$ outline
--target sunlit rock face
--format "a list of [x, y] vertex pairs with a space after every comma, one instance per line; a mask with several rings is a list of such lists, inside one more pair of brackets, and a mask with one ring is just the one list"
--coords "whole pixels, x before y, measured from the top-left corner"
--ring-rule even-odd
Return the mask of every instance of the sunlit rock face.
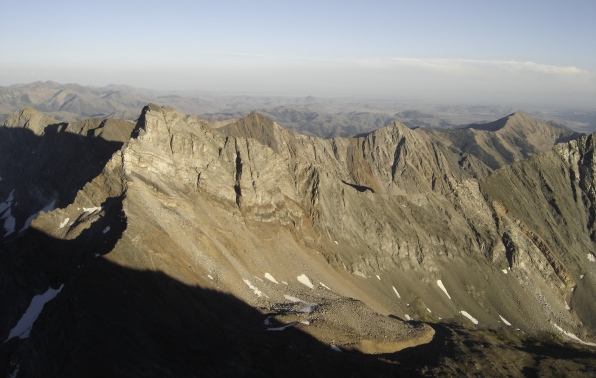
[[[0, 169], [0, 232], [4, 237], [0, 265], [5, 303], [11, 304], [0, 320], [7, 371], [38, 372], [51, 365], [58, 375], [74, 375], [97, 368], [107, 375], [142, 374], [141, 366], [153, 360], [147, 372], [216, 371], [216, 360], [225, 365], [221, 374], [257, 373], [264, 362], [277, 374], [287, 373], [275, 358], [289, 358], [297, 347], [304, 356], [346, 352], [350, 357], [318, 357], [314, 363], [376, 371], [391, 372], [392, 364], [373, 366], [368, 354], [392, 354], [403, 371], [417, 370], [394, 353], [412, 346], [433, 348], [449, 327], [464, 327], [471, 336], [495, 346], [507, 343], [485, 330], [495, 330], [507, 340], [556, 334], [580, 344], [595, 342], [594, 188], [593, 137], [574, 135], [517, 113], [488, 126], [443, 132], [408, 128], [397, 122], [359, 138], [322, 139], [295, 134], [257, 113], [219, 125], [152, 103], [144, 108], [138, 121], [91, 120], [62, 125], [28, 108], [8, 119], [0, 142], [12, 160]], [[42, 309], [26, 340], [9, 336], [36, 295], [61, 289]], [[444, 354], [449, 363], [426, 366], [436, 373], [458, 373], [457, 358]], [[191, 359], [192, 354], [211, 355], [224, 350], [218, 358]], [[51, 359], [70, 354], [72, 359], [52, 365]], [[176, 357], [160, 351], [163, 345], [174, 348]], [[45, 356], [34, 361], [26, 358], [31, 352]], [[315, 367], [291, 365], [302, 373]], [[48, 351], [50, 337], [60, 346]], [[127, 358], [102, 366], [123, 353]], [[494, 375], [516, 371], [492, 370]], [[488, 364], [486, 355], [474, 357]], [[169, 367], [179, 357], [178, 369]], [[133, 359], [130, 350], [139, 350]]]

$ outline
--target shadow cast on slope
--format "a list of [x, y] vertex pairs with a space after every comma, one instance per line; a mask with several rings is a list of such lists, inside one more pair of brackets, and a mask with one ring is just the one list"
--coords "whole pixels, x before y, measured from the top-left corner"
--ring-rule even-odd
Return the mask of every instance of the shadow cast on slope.
[[[124, 142], [104, 140], [100, 137], [83, 136], [64, 131], [65, 123], [46, 126], [44, 136], [38, 136], [30, 130], [23, 128], [0, 127], [0, 178], [0, 202], [5, 201], [12, 194], [13, 198], [9, 214], [15, 219], [15, 233], [5, 235], [10, 238], [17, 236], [29, 217], [43, 209], [65, 207], [73, 202], [78, 191], [101, 172], [113, 154], [123, 146]], [[4, 240], [5, 232], [0, 231], [0, 241]]]
[[[74, 240], [57, 239], [32, 228], [23, 237], [0, 246], [0, 371], [9, 377], [18, 367], [20, 376], [67, 377], [261, 377], [298, 376], [329, 377], [336, 376], [355, 377], [370, 376], [381, 377], [454, 375], [469, 376], [479, 372], [485, 375], [503, 375], [502, 362], [494, 358], [509, 352], [505, 360], [527, 358], [527, 364], [512, 371], [514, 376], [538, 372], [543, 359], [594, 360], [594, 353], [536, 341], [504, 338], [489, 330], [472, 330], [451, 324], [431, 324], [437, 333], [431, 343], [391, 354], [367, 355], [356, 352], [336, 352], [297, 328], [289, 328], [281, 332], [268, 332], [263, 322], [267, 316], [237, 298], [221, 292], [186, 284], [159, 271], [138, 270], [118, 265], [96, 254], [106, 254], [114, 248], [126, 229], [121, 197], [109, 198], [102, 206], [102, 216]], [[49, 287], [56, 288], [64, 284], [62, 292], [46, 305], [27, 339], [16, 338], [3, 342], [27, 308], [33, 295], [42, 293]], [[595, 364], [584, 363], [582, 369], [589, 371]], [[143, 254], [139, 249], [117, 253]], [[110, 233], [103, 234], [106, 224], [111, 226]]]
[[[58, 297], [46, 304], [27, 339], [14, 338], [0, 345], [0, 371], [9, 377], [18, 366], [19, 376], [102, 377], [221, 377], [240, 376], [261, 377], [293, 376], [348, 377], [373, 376], [399, 376], [399, 367], [375, 356], [352, 352], [337, 352], [296, 328], [289, 328], [282, 332], [268, 332], [264, 323], [265, 315], [233, 296], [213, 290], [185, 284], [159, 271], [136, 270], [118, 265], [96, 254], [105, 254], [114, 248], [126, 228], [122, 210], [122, 198], [111, 198], [103, 204], [104, 215], [74, 240], [57, 239], [32, 228], [22, 237], [0, 246], [0, 307], [5, 310], [0, 315], [0, 338], [4, 340], [25, 311], [34, 295], [65, 284]], [[102, 233], [107, 223], [112, 227], [108, 234]], [[124, 253], [143, 253], [138, 250]]]

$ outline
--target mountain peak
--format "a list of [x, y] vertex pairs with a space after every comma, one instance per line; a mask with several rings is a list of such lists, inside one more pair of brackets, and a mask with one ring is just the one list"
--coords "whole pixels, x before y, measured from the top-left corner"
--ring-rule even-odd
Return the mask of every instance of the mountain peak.
[[530, 119], [534, 119], [521, 111], [517, 111], [515, 112], [510, 114], [505, 118], [512, 119], [523, 119], [525, 120]]
[[235, 122], [229, 124], [218, 129], [222, 133], [228, 136], [250, 138], [257, 140], [261, 143], [270, 147], [277, 152], [279, 151], [276, 135], [277, 129], [282, 129], [280, 126], [276, 125], [274, 121], [256, 112], [252, 112], [244, 117], [239, 119]]
[[474, 129], [478, 130], [496, 132], [505, 128], [518, 128], [520, 127], [525, 128], [529, 126], [538, 123], [542, 122], [531, 117], [520, 111], [517, 111], [495, 121], [486, 123], [476, 124], [471, 124], [466, 128], [470, 129]]
[[49, 117], [30, 106], [25, 106], [20, 110], [12, 113], [4, 123], [3, 126], [8, 127], [20, 127], [29, 129], [38, 135], [43, 134], [44, 127], [50, 124], [56, 124], [60, 122]]

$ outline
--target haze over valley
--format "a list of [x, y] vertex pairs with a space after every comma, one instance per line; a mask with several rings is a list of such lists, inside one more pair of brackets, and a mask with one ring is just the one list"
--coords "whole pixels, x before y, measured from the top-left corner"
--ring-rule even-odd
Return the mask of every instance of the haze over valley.
[[251, 112], [256, 111], [279, 123], [286, 128], [303, 134], [328, 138], [336, 136], [348, 137], [372, 131], [398, 120], [410, 128], [423, 127], [437, 129], [462, 128], [474, 123], [489, 122], [520, 110], [530, 116], [581, 132], [591, 132], [596, 130], [596, 110], [583, 110], [575, 108], [541, 107], [520, 104], [519, 106], [454, 104], [436, 104], [420, 102], [399, 102], [383, 99], [348, 97], [318, 97], [226, 95], [215, 93], [180, 91], [161, 91], [136, 88], [124, 85], [110, 85], [103, 87], [95, 87], [76, 84], [64, 84], [48, 81], [0, 87], [0, 120], [4, 120], [13, 112], [25, 106], [30, 106], [51, 116], [60, 121], [71, 121], [89, 118], [114, 118], [135, 120], [139, 117], [141, 108], [148, 103], [155, 103], [172, 107], [206, 119], [223, 121], [233, 118], [242, 118]]
[[0, 152], [0, 373], [7, 377], [298, 377], [488, 376], [492, 377], [593, 376], [596, 369], [596, 55], [594, 48], [596, 2], [508, 2], [249, 2], [37, 2], [0, 2]]

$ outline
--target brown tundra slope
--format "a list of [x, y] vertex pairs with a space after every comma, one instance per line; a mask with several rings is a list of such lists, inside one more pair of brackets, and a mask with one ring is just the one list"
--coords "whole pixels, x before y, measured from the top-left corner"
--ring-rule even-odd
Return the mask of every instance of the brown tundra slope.
[[[582, 375], [594, 368], [596, 332], [594, 237], [594, 139], [549, 126], [518, 113], [499, 121], [500, 128], [462, 131], [462, 136], [393, 124], [359, 138], [318, 139], [290, 132], [259, 114], [216, 125], [170, 108], [148, 105], [137, 122], [94, 120], [60, 124], [29, 108], [10, 117], [0, 131], [4, 160], [0, 169], [0, 225], [5, 228], [0, 264], [3, 311], [0, 315], [3, 366], [7, 374], [74, 376], [182, 376], [377, 375], [520, 375], [549, 373]], [[43, 297], [53, 293], [29, 333], [23, 319], [35, 295]]]

